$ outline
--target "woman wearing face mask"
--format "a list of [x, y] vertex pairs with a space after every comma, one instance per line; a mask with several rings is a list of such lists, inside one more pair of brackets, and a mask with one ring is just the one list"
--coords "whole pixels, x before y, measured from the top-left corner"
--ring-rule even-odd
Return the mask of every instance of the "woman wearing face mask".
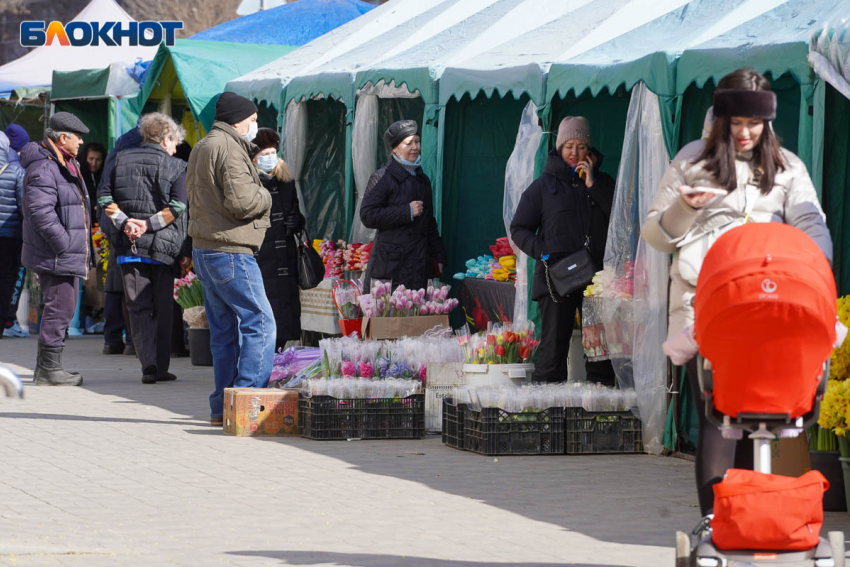
[[98, 202], [113, 225], [110, 240], [116, 247], [116, 262], [121, 270], [135, 349], [142, 366], [142, 383], [147, 384], [177, 379], [169, 372], [173, 309], [173, 265], [178, 257], [187, 234], [187, 216], [186, 163], [173, 156], [176, 146], [185, 138], [185, 131], [169, 117], [160, 113], [149, 113], [140, 119], [138, 129], [144, 140], [141, 146], [116, 153], [108, 178], [104, 179], [98, 191]]
[[266, 294], [273, 310], [277, 329], [276, 348], [285, 347], [286, 342], [300, 340], [300, 304], [297, 271], [297, 247], [296, 234], [304, 228], [305, 218], [300, 212], [296, 188], [286, 163], [276, 155], [281, 140], [276, 132], [269, 128], [259, 128], [253, 143], [260, 149], [253, 158], [261, 181], [271, 195], [271, 225], [266, 231], [263, 243], [255, 256], [262, 275]]
[[364, 279], [365, 288], [370, 289], [373, 280], [391, 280], [394, 287], [401, 285], [414, 290], [426, 287], [428, 278], [441, 275], [446, 259], [446, 254], [434, 214], [431, 183], [421, 168], [421, 143], [417, 123], [411, 120], [402, 120], [392, 124], [384, 134], [384, 140], [393, 152], [386, 165], [371, 176], [361, 203], [360, 217], [364, 226], [378, 230]]
[[[680, 151], [666, 171], [641, 231], [642, 237], [652, 246], [666, 253], [676, 253], [671, 266], [668, 336], [673, 337], [692, 324], [694, 319], [693, 302], [698, 274], [706, 251], [721, 233], [747, 222], [783, 222], [803, 230], [815, 241], [831, 262], [832, 242], [815, 190], [803, 162], [794, 154], [781, 146], [772, 128], [776, 112], [776, 96], [765, 78], [751, 69], [740, 69], [720, 79], [714, 96], [713, 119], [707, 138], [690, 143]], [[701, 512], [706, 516], [712, 513], [714, 500], [713, 485], [721, 481], [728, 468], [752, 468], [752, 448], [747, 444], [723, 438], [718, 428], [710, 425], [705, 418], [705, 403], [696, 395], [695, 400], [700, 426], [696, 460], [696, 477]], [[691, 390], [699, 393], [696, 359], [686, 364]]]
[[97, 220], [98, 216], [96, 212], [97, 202], [97, 188], [100, 182], [102, 173], [104, 160], [106, 153], [102, 144], [94, 142], [83, 145], [79, 154], [79, 158], [81, 175], [86, 185], [90, 198], [92, 210], [92, 218]]
[[[550, 152], [542, 175], [531, 184], [522, 195], [510, 227], [512, 240], [529, 256], [537, 260], [532, 287], [532, 299], [538, 302], [541, 315], [541, 344], [534, 375], [534, 381], [559, 382], [567, 380], [567, 357], [577, 311], [582, 307], [583, 289], [563, 297], [549, 285], [542, 260], [547, 254], [550, 265], [580, 250], [586, 246], [598, 271], [602, 269], [615, 184], [612, 178], [599, 170], [601, 157], [592, 153], [590, 124], [583, 116], [567, 116], [559, 124], [555, 148]], [[614, 386], [615, 378], [610, 361], [585, 363], [588, 380]]]

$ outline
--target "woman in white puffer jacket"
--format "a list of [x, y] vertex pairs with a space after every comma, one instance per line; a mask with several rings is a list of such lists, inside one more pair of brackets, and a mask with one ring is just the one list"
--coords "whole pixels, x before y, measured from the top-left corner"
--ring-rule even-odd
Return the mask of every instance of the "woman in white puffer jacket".
[[[693, 323], [693, 301], [699, 268], [709, 247], [722, 233], [746, 222], [783, 222], [801, 229], [813, 239], [831, 262], [832, 258], [832, 241], [813, 185], [804, 164], [796, 155], [780, 146], [771, 124], [776, 112], [776, 96], [765, 78], [751, 69], [740, 69], [720, 79], [714, 97], [714, 120], [707, 138], [690, 143], [679, 152], [667, 169], [641, 231], [642, 238], [659, 251], [676, 254], [671, 265], [668, 337], [672, 337]], [[736, 441], [725, 439], [705, 420], [704, 401], [699, 400], [695, 358], [687, 364], [689, 382], [694, 393], [700, 425], [696, 469], [700, 505], [703, 515], [711, 514], [713, 507], [713, 485], [720, 481], [728, 468], [752, 468], [752, 450], [743, 442], [736, 456]]]

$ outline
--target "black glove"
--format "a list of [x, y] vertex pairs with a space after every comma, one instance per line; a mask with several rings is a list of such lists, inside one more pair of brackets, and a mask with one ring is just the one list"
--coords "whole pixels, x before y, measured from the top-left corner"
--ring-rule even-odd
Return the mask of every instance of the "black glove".
[[286, 236], [288, 237], [293, 235], [301, 229], [302, 225], [301, 216], [299, 212], [294, 212], [284, 218], [284, 225], [286, 228]]

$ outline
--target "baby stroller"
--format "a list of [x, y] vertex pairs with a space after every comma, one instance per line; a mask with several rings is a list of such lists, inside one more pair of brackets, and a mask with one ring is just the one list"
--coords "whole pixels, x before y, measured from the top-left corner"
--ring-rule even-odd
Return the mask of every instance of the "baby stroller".
[[[699, 380], [709, 422], [720, 427], [725, 438], [742, 439], [745, 430], [753, 441], [756, 472], [771, 474], [771, 442], [776, 436], [795, 436], [817, 420], [828, 376], [828, 361], [836, 336], [836, 289], [832, 271], [822, 252], [805, 233], [788, 225], [777, 223], [751, 223], [731, 230], [719, 238], [708, 252], [700, 272], [695, 299], [695, 337], [699, 347], [698, 364]], [[747, 541], [748, 550], [720, 542], [717, 500], [711, 533], [698, 542], [682, 531], [676, 533], [677, 567], [711, 567], [773, 565], [791, 566], [844, 567], [844, 533], [830, 532], [828, 538], [819, 537], [820, 525], [802, 524], [812, 548], [771, 549], [758, 540], [776, 528], [775, 518], [755, 519], [757, 529], [744, 530], [736, 541]], [[819, 481], [814, 496], [786, 500], [788, 506], [807, 506], [822, 518], [822, 486]], [[785, 477], [755, 475], [748, 471], [736, 471], [764, 481], [797, 482]], [[736, 525], [740, 531], [745, 524], [740, 517], [724, 517], [723, 526]], [[730, 481], [731, 470], [722, 484]], [[820, 479], [820, 473], [806, 473]], [[746, 506], [740, 515], [748, 515]]]

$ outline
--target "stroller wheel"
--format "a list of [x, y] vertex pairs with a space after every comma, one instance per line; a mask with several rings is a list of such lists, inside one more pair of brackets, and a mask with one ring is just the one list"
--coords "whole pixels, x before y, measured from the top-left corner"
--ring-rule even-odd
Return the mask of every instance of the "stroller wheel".
[[834, 562], [834, 567], [844, 567], [845, 563], [845, 540], [844, 533], [842, 532], [833, 531], [828, 533], [828, 537], [832, 553], [832, 557]]
[[690, 567], [691, 540], [689, 535], [687, 533], [680, 531], [676, 531], [676, 567]]

